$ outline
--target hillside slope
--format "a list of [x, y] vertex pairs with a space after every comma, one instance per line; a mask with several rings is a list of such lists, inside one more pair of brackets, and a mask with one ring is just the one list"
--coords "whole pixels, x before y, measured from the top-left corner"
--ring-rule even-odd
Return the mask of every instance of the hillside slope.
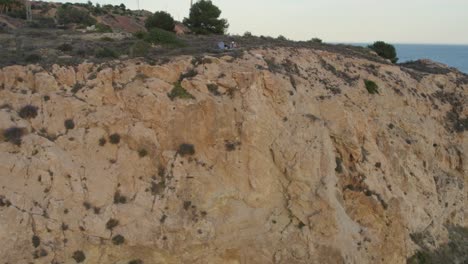
[[[0, 142], [0, 258], [7, 263], [347, 263], [404, 263], [418, 251], [427, 251], [416, 256], [438, 258], [450, 243], [449, 254], [454, 261], [466, 261], [467, 193], [467, 109], [468, 77], [446, 68], [441, 74], [418, 71], [327, 51], [287, 47], [246, 51], [239, 58], [178, 56], [164, 64], [152, 66], [137, 60], [116, 61], [99, 64], [84, 63], [77, 66], [9, 66], [0, 70], [0, 128], [4, 137]], [[378, 93], [371, 94], [366, 89], [364, 79], [378, 84]]]

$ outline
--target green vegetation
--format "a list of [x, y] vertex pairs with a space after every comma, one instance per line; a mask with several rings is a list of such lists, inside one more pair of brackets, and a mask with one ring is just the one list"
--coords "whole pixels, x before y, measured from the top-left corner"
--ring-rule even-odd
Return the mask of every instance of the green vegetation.
[[112, 239], [112, 243], [115, 245], [120, 245], [124, 243], [125, 242], [125, 238], [121, 235], [119, 234], [115, 236]]
[[109, 136], [109, 140], [111, 144], [118, 144], [120, 143], [120, 139], [121, 139], [120, 135], [116, 133], [113, 134]]
[[185, 143], [184, 143], [179, 146], [177, 153], [182, 156], [190, 156], [195, 154], [195, 149], [194, 145]]
[[457, 226], [449, 226], [448, 228], [449, 240], [447, 244], [441, 246], [433, 251], [426, 246], [427, 242], [433, 240], [429, 233], [419, 233], [410, 235], [411, 239], [422, 249], [406, 260], [408, 264], [427, 264], [450, 263], [465, 263], [468, 259], [468, 228]]
[[172, 101], [176, 99], [176, 98], [185, 99], [195, 99], [195, 97], [182, 87], [180, 82], [177, 82], [174, 86], [170, 93], [168, 93], [168, 96]]
[[38, 54], [32, 54], [28, 55], [25, 59], [25, 61], [28, 63], [37, 63], [41, 61], [42, 60], [42, 56]]
[[183, 23], [191, 29], [194, 33], [199, 34], [224, 34], [227, 29], [229, 25], [226, 19], [219, 19], [222, 11], [209, 0], [200, 0], [191, 7], [189, 18], [184, 19]]
[[118, 58], [119, 56], [117, 52], [113, 49], [105, 47], [97, 50], [96, 51], [95, 56], [98, 58]]
[[377, 94], [379, 93], [378, 89], [378, 85], [374, 82], [370, 80], [364, 80], [365, 86], [367, 90], [370, 94]]
[[162, 45], [170, 47], [180, 47], [185, 46], [185, 43], [183, 42], [179, 39], [177, 37], [174, 33], [170, 32], [157, 28], [153, 28], [148, 32], [144, 38], [145, 41], [154, 44]]
[[218, 89], [218, 85], [214, 84], [207, 84], [207, 87], [210, 93], [216, 96], [220, 96], [221, 94]]
[[140, 41], [136, 41], [130, 48], [130, 56], [135, 57], [145, 57], [148, 53], [151, 48], [151, 44], [148, 43], [144, 41], [138, 40]]
[[396, 50], [394, 46], [390, 44], [388, 44], [382, 41], [378, 41], [373, 44], [368, 46], [368, 48], [372, 49], [374, 51], [381, 57], [389, 60], [393, 63], [396, 63], [398, 60]]
[[308, 42], [315, 43], [323, 43], [322, 39], [318, 38], [313, 38]]
[[60, 45], [56, 48], [59, 50], [63, 52], [69, 52], [73, 50], [73, 46], [71, 44], [65, 43]]
[[148, 155], [148, 151], [146, 149], [142, 148], [143, 149], [139, 149], [138, 152], [139, 156], [142, 158]]
[[169, 13], [162, 11], [157, 11], [159, 12], [155, 12], [152, 16], [148, 17], [146, 21], [145, 22], [145, 27], [149, 30], [153, 29], [154, 28], [159, 28], [168, 31], [172, 31], [174, 30], [175, 22], [173, 18]]
[[22, 142], [22, 138], [24, 135], [26, 130], [24, 128], [14, 127], [10, 127], [3, 132], [3, 135], [4, 141], [9, 142], [15, 145], [20, 146]]
[[85, 253], [84, 255], [83, 251], [79, 250], [73, 253], [72, 258], [78, 263], [79, 263], [83, 262], [86, 258]]
[[90, 16], [90, 12], [88, 10], [84, 10], [80, 9], [64, 4], [57, 11], [57, 15], [58, 23], [61, 24], [68, 24], [73, 23], [88, 26], [96, 24], [96, 20]]
[[106, 224], [106, 229], [111, 230], [119, 225], [119, 221], [115, 219], [111, 218], [111, 220], [110, 218]]
[[22, 107], [19, 112], [19, 116], [24, 119], [31, 119], [35, 118], [38, 114], [38, 107], [31, 105], [27, 105], [23, 107]]
[[100, 33], [112, 33], [113, 31], [111, 27], [107, 25], [101, 23], [97, 23], [99, 24], [96, 24], [96, 31]]
[[75, 128], [75, 124], [73, 120], [72, 119], [68, 119], [64, 121], [64, 125], [67, 130], [71, 130]]

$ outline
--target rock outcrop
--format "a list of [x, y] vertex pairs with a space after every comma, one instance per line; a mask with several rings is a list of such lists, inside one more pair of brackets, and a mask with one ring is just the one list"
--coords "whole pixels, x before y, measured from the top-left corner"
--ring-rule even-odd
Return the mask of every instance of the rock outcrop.
[[[55, 65], [48, 69], [37, 66], [11, 66], [0, 70], [0, 128], [3, 137], [0, 143], [0, 256], [3, 263], [348, 263], [403, 263], [423, 247], [435, 250], [448, 243], [451, 228], [467, 228], [467, 94], [468, 82], [466, 76], [451, 70], [443, 74], [429, 73], [329, 52], [304, 49], [278, 48], [246, 51], [241, 57], [178, 57], [163, 65], [149, 65], [139, 61], [116, 61], [101, 65], [86, 63], [75, 67]], [[374, 82], [379, 89], [366, 91], [365, 79]], [[29, 112], [20, 110], [30, 104]]]

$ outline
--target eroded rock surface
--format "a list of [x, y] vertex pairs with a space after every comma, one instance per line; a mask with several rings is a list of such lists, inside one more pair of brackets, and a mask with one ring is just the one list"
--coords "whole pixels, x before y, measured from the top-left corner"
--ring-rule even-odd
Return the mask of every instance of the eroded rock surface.
[[[56, 66], [46, 69], [36, 66], [13, 66], [0, 69], [0, 129], [3, 137], [0, 146], [0, 257], [3, 263], [166, 263], [403, 263], [420, 248], [412, 235], [423, 233], [432, 240], [427, 246], [435, 249], [449, 241], [448, 226], [467, 227], [467, 86], [459, 72], [417, 74], [413, 70], [322, 51], [279, 48], [245, 52], [242, 57], [200, 58], [178, 57], [163, 65], [152, 66], [138, 61], [112, 62], [102, 65], [84, 64], [74, 67]], [[37, 117], [22, 118], [18, 113], [26, 105], [37, 106]], [[373, 80], [378, 86], [378, 94], [368, 94], [363, 80]], [[5, 133], [15, 127], [23, 133]]]

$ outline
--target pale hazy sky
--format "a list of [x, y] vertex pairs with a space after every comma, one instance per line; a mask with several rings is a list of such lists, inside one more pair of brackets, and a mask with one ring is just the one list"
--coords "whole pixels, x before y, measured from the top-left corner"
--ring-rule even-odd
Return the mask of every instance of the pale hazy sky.
[[[262, 35], [277, 36], [281, 34], [295, 40], [307, 40], [317, 36], [327, 42], [371, 42], [377, 40], [382, 40], [392, 43], [432, 43], [455, 44], [468, 44], [468, 0], [213, 0], [213, 3], [219, 6], [223, 12], [222, 17], [227, 18], [230, 24], [229, 33], [240, 34], [249, 31], [256, 35]], [[190, 0], [140, 0], [140, 8], [152, 11], [163, 10], [172, 14], [176, 19], [181, 20], [188, 15]], [[123, 3], [131, 9], [136, 9], [137, 0], [94, 0], [93, 3], [110, 4], [118, 4]], [[78, 0], [75, 2], [86, 2], [86, 0]]]

